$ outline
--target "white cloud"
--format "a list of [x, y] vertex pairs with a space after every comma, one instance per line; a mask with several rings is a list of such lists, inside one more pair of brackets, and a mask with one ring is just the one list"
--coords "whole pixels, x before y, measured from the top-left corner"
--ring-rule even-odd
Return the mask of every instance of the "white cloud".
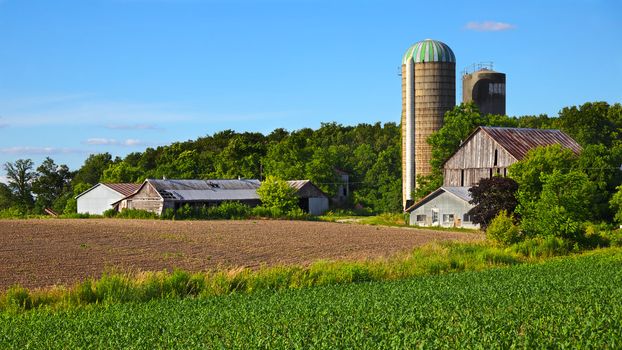
[[107, 138], [88, 138], [84, 143], [88, 145], [101, 145], [124, 146], [136, 146], [145, 145], [145, 143], [137, 139], [128, 139], [121, 141], [115, 139]]
[[[8, 178], [4, 176], [1, 176], [0, 174], [0, 183], [8, 184]], [[1, 4], [1, 0], [0, 2]]]
[[514, 29], [516, 28], [516, 26], [508, 23], [491, 21], [477, 22], [473, 21], [466, 24], [465, 28], [469, 30], [480, 31], [492, 32], [497, 31], [504, 31]]
[[113, 139], [101, 138], [90, 138], [86, 140], [85, 143], [89, 145], [112, 145], [117, 144], [117, 140]]
[[63, 154], [82, 153], [86, 153], [82, 150], [71, 148], [42, 147], [19, 146], [12, 147], [0, 148], [0, 154], [21, 155], [44, 155]]
[[128, 146], [134, 146], [143, 145], [144, 143], [137, 139], [127, 139], [121, 144]]

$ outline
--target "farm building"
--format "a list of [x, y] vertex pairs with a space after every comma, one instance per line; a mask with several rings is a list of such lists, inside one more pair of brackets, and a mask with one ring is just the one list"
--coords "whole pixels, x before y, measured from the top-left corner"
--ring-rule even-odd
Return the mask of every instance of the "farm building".
[[105, 211], [112, 208], [112, 204], [132, 194], [140, 188], [141, 184], [127, 183], [99, 183], [76, 197], [77, 203], [77, 212], [85, 214], [87, 213], [100, 215]]
[[524, 158], [530, 149], [558, 144], [573, 151], [577, 154], [581, 152], [581, 146], [569, 136], [558, 130], [552, 130], [494, 127], [479, 127], [464, 141], [456, 152], [444, 163], [443, 168], [444, 179], [443, 186], [406, 209], [410, 216], [410, 224], [422, 226], [465, 227], [475, 228], [466, 213], [474, 206], [468, 202], [472, 199], [468, 190], [484, 178], [490, 178], [496, 175], [508, 176], [508, 167]]
[[471, 218], [466, 213], [474, 206], [469, 203], [471, 197], [467, 187], [441, 187], [436, 190], [406, 210], [410, 213], [410, 225], [425, 226], [459, 227], [472, 228], [478, 228], [480, 225], [475, 225], [471, 222]]
[[[161, 180], [147, 179], [135, 193], [119, 200], [113, 205], [119, 210], [128, 209], [137, 209], [150, 211], [160, 215], [167, 209], [171, 208], [175, 210], [187, 204], [194, 206], [214, 206], [226, 201], [234, 201], [246, 204], [250, 206], [256, 206], [261, 203], [257, 190], [261, 184], [260, 180], [252, 179], [210, 180], [179, 180], [165, 179]], [[315, 215], [320, 214], [328, 209], [328, 197], [308, 180], [287, 182], [296, 189], [300, 200], [300, 205], [302, 209]]]
[[496, 175], [507, 176], [508, 167], [526, 156], [528, 151], [537, 147], [547, 146], [558, 144], [571, 150], [577, 154], [581, 152], [581, 146], [568, 135], [559, 130], [494, 127], [479, 127], [463, 142], [459, 148], [443, 165], [444, 186], [457, 187], [470, 187], [477, 184], [481, 178], [490, 178]]
[[296, 190], [297, 195], [299, 198], [299, 207], [306, 212], [313, 215], [320, 215], [326, 212], [329, 206], [329, 197], [309, 180], [296, 180], [294, 181], [286, 181], [290, 186]]

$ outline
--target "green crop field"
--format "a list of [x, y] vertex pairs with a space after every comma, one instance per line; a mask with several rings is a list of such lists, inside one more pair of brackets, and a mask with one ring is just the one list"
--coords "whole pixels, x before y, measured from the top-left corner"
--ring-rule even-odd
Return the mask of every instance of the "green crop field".
[[58, 311], [35, 310], [24, 312], [5, 312], [0, 315], [0, 348], [319, 348], [512, 348], [622, 348], [622, 249], [606, 249], [580, 256], [553, 259], [541, 264], [517, 266], [492, 270], [419, 277], [401, 281], [364, 283], [310, 288], [277, 292], [266, 291], [249, 294], [238, 294], [200, 299], [167, 299], [138, 303], [85, 306]]

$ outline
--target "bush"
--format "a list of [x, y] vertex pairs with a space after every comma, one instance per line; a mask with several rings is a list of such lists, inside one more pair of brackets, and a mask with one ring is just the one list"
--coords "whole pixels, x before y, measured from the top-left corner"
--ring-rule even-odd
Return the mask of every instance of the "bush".
[[572, 251], [578, 251], [578, 246], [573, 242], [557, 237], [549, 236], [547, 237], [539, 237], [528, 239], [522, 242], [520, 242], [508, 248], [509, 252], [517, 253], [523, 256], [531, 258], [539, 258], [566, 255]]
[[13, 208], [9, 208], [1, 210], [0, 211], [0, 219], [22, 218], [23, 218], [27, 215], [26, 214], [18, 208], [12, 207]]
[[144, 210], [132, 209], [125, 209], [118, 213], [116, 217], [120, 218], [129, 219], [157, 219], [158, 215], [152, 212]]
[[118, 215], [118, 211], [112, 208], [103, 212], [103, 216], [107, 218], [112, 218]]
[[263, 205], [269, 208], [276, 208], [283, 212], [287, 212], [296, 208], [298, 204], [298, 198], [296, 195], [296, 191], [286, 182], [275, 177], [269, 176], [266, 179], [256, 191], [259, 196]]
[[219, 205], [214, 207], [209, 208], [207, 212], [209, 218], [220, 219], [245, 219], [249, 217], [251, 213], [251, 209], [248, 205], [238, 202], [229, 201], [225, 201]]
[[486, 231], [487, 238], [497, 242], [503, 245], [510, 245], [519, 242], [522, 238], [522, 234], [519, 227], [515, 225], [513, 216], [509, 216], [505, 210], [501, 210], [497, 216], [491, 221]]

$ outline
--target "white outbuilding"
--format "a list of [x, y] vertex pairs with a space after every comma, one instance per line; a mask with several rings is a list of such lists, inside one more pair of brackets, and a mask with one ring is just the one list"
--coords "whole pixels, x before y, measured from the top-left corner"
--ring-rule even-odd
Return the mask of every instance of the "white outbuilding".
[[479, 228], [479, 224], [473, 224], [472, 219], [467, 213], [474, 205], [469, 203], [471, 199], [469, 187], [455, 187], [443, 186], [428, 195], [410, 207], [405, 210], [410, 214], [410, 225], [425, 226], [455, 227], [474, 228]]
[[77, 212], [84, 214], [93, 214], [100, 215], [105, 211], [112, 208], [112, 204], [134, 193], [140, 188], [141, 184], [127, 183], [99, 183], [76, 197], [77, 203]]

